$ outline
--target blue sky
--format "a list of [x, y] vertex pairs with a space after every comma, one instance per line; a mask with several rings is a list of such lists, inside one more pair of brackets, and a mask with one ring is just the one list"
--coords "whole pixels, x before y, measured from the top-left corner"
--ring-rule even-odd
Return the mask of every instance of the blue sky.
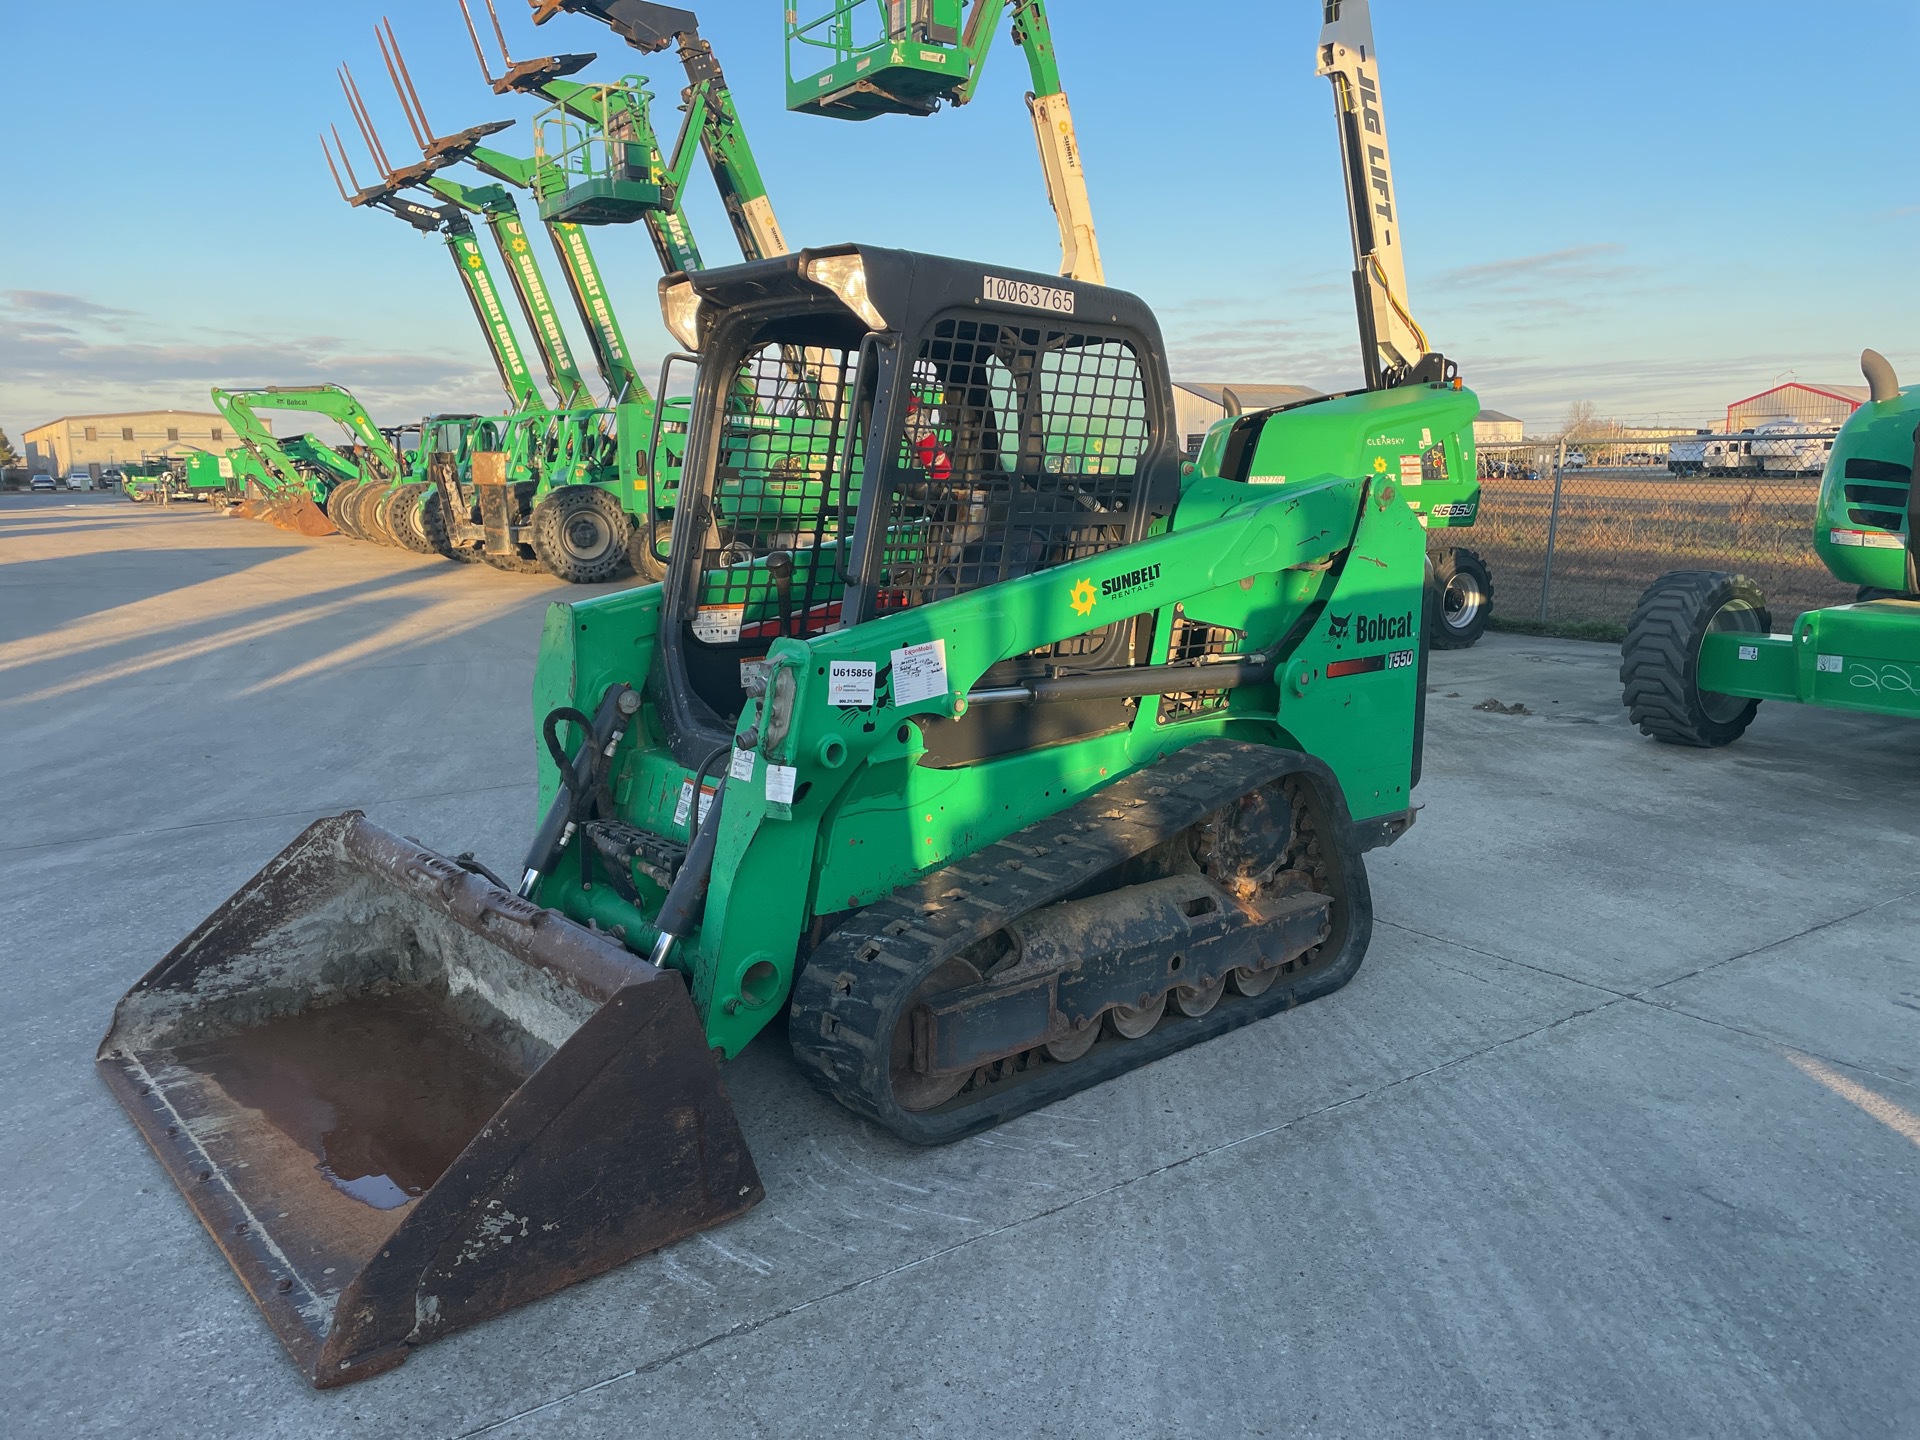
[[[1688, 4], [1377, 0], [1374, 7], [1415, 314], [1490, 405], [1547, 429], [1577, 400], [1620, 418], [1711, 420], [1729, 401], [1785, 378], [1854, 382], [1859, 348], [1873, 344], [1920, 382], [1920, 188], [1913, 165], [1920, 7], [1908, 0]], [[341, 0], [309, 6], [194, 0], [5, 6], [0, 52], [44, 81], [0, 118], [4, 186], [14, 218], [0, 239], [0, 424], [10, 434], [62, 413], [140, 405], [203, 406], [208, 384], [340, 382], [386, 421], [501, 401], [441, 244], [338, 201], [316, 133], [347, 118], [331, 72], [351, 61], [396, 159], [408, 146], [373, 45], [372, 24], [390, 14], [437, 129], [516, 117], [502, 147], [531, 147], [532, 105], [483, 87], [454, 0]], [[1177, 377], [1344, 385], [1358, 377], [1347, 232], [1328, 85], [1314, 76], [1315, 0], [1216, 0], [1209, 5], [1053, 0], [1059, 56], [1078, 124], [1109, 281], [1144, 295], [1161, 316]], [[797, 245], [860, 239], [1051, 270], [1058, 250], [1024, 105], [1025, 67], [1017, 50], [997, 47], [982, 94], [967, 109], [853, 125], [784, 112], [781, 0], [706, 0], [701, 19], [734, 88], [788, 240]], [[589, 78], [646, 73], [661, 96], [655, 119], [670, 131], [681, 75], [673, 56], [641, 57], [591, 21], [564, 15], [536, 31], [521, 0], [498, 0], [516, 56], [597, 49]], [[650, 358], [670, 348], [653, 300], [658, 264], [639, 227], [595, 235], [632, 346]], [[731, 235], [704, 183], [688, 207], [706, 255], [731, 260]]]

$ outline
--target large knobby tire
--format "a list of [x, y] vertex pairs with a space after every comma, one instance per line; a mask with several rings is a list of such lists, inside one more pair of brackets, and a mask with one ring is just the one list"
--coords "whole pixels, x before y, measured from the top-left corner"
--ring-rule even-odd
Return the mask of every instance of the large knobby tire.
[[508, 573], [527, 574], [548, 574], [548, 567], [524, 545], [516, 545], [513, 554], [497, 554], [482, 548], [479, 552], [479, 558], [491, 567]]
[[383, 481], [376, 496], [366, 510], [372, 521], [371, 529], [381, 542], [395, 548], [404, 548], [396, 522], [394, 512], [399, 496], [399, 488]]
[[611, 493], [593, 485], [570, 485], [555, 489], [537, 505], [532, 518], [532, 539], [535, 552], [553, 575], [569, 583], [586, 584], [608, 581], [630, 572], [629, 543], [634, 524]]
[[1465, 649], [1474, 645], [1487, 629], [1495, 590], [1489, 568], [1477, 553], [1463, 548], [1438, 552], [1432, 558], [1432, 608], [1431, 648], [1443, 650]]
[[437, 485], [429, 485], [421, 503], [414, 516], [427, 547], [427, 551], [461, 563], [479, 563], [483, 557], [479, 545], [456, 546], [452, 540], [445, 495]]
[[385, 536], [376, 529], [374, 519], [375, 505], [382, 496], [384, 488], [372, 482], [361, 482], [347, 503], [347, 514], [352, 522], [357, 536], [368, 543], [381, 544], [388, 543]]
[[664, 517], [653, 523], [650, 543], [648, 522], [639, 519], [635, 520], [628, 544], [629, 563], [636, 577], [644, 584], [656, 583], [664, 579], [667, 571], [667, 562], [656, 557], [654, 549], [667, 550], [671, 531], [671, 520]]
[[409, 552], [422, 555], [434, 553], [433, 547], [424, 529], [422, 512], [430, 487], [424, 482], [412, 482], [399, 488], [388, 510], [389, 524], [399, 544]]
[[333, 488], [328, 497], [326, 508], [327, 515], [339, 531], [352, 539], [365, 539], [354, 523], [353, 503], [362, 482], [349, 481]]
[[1759, 701], [1700, 690], [1697, 682], [1701, 644], [1708, 633], [1734, 632], [1763, 635], [1771, 632], [1771, 616], [1759, 586], [1744, 576], [1708, 571], [1677, 571], [1663, 576], [1644, 592], [1631, 617], [1622, 649], [1623, 701], [1641, 732], [1665, 743], [1702, 747], [1721, 747], [1738, 738], [1753, 721]]

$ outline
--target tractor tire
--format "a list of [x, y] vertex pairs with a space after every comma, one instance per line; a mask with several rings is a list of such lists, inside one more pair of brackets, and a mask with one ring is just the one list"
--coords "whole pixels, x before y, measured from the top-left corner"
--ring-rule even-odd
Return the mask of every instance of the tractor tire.
[[1623, 701], [1640, 732], [1664, 743], [1709, 748], [1727, 745], [1744, 733], [1756, 714], [1759, 701], [1700, 690], [1698, 683], [1698, 658], [1705, 635], [1730, 631], [1763, 635], [1771, 631], [1771, 616], [1760, 588], [1747, 577], [1709, 571], [1676, 571], [1663, 576], [1644, 592], [1630, 619], [1622, 649]]
[[426, 553], [433, 553], [460, 563], [478, 563], [483, 558], [478, 545], [457, 546], [452, 541], [445, 496], [437, 486], [429, 485], [421, 503], [414, 516], [427, 548]]
[[1481, 637], [1488, 626], [1494, 592], [1490, 569], [1475, 551], [1453, 548], [1434, 555], [1432, 567], [1433, 623], [1431, 627], [1431, 647], [1438, 650], [1470, 649]]
[[334, 488], [329, 495], [326, 507], [327, 514], [338, 530], [352, 539], [361, 540], [365, 538], [354, 524], [353, 501], [361, 487], [360, 481], [349, 481]]
[[398, 488], [387, 513], [390, 527], [401, 547], [409, 552], [422, 555], [435, 553], [426, 535], [422, 521], [422, 513], [429, 487], [425, 482], [414, 482]]
[[548, 567], [526, 546], [516, 546], [516, 553], [509, 555], [494, 554], [481, 548], [478, 552], [479, 558], [491, 567], [508, 573], [527, 574], [549, 574]]
[[398, 488], [381, 481], [377, 492], [364, 511], [371, 520], [370, 528], [380, 542], [394, 548], [402, 548], [398, 532], [395, 527], [392, 512], [398, 497]]
[[551, 491], [535, 509], [532, 517], [533, 549], [548, 570], [558, 578], [577, 585], [610, 581], [630, 572], [629, 541], [635, 526], [612, 494], [594, 485], [567, 485]]
[[665, 578], [668, 563], [655, 557], [655, 548], [666, 549], [671, 531], [671, 521], [663, 516], [653, 527], [652, 540], [649, 544], [648, 527], [644, 521], [635, 520], [627, 548], [629, 563], [634, 574], [642, 584], [657, 583]]
[[369, 544], [381, 544], [386, 542], [374, 527], [372, 513], [374, 504], [380, 497], [378, 487], [371, 482], [361, 482], [349, 499], [346, 514], [353, 525], [356, 536]]

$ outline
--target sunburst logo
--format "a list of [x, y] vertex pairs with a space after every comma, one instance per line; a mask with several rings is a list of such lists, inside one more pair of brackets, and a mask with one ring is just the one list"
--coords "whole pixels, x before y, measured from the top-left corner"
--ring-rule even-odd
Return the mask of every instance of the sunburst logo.
[[1376, 456], [1373, 463], [1373, 467], [1376, 473], [1385, 473], [1388, 469], [1388, 462], [1384, 456]]
[[1097, 593], [1092, 580], [1083, 578], [1074, 585], [1071, 595], [1071, 606], [1076, 613], [1084, 617], [1091, 613], [1096, 603]]
[[466, 263], [469, 268], [477, 270], [481, 268], [484, 264], [484, 258], [478, 255], [471, 255], [467, 257]]

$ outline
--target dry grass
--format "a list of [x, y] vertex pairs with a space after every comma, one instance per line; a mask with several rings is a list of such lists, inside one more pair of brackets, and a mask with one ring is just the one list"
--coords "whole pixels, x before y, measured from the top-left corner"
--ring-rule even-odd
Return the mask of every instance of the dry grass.
[[[1563, 480], [1546, 617], [1550, 625], [1622, 625], [1647, 584], [1669, 570], [1694, 568], [1736, 571], [1752, 577], [1768, 595], [1777, 625], [1783, 628], [1802, 610], [1850, 600], [1853, 591], [1832, 578], [1813, 551], [1811, 533], [1819, 481], [1803, 477], [1710, 478], [1670, 476], [1661, 470], [1569, 472]], [[1536, 480], [1493, 478], [1485, 481], [1479, 521], [1462, 542], [1481, 552], [1495, 572], [1497, 611], [1509, 621], [1538, 621], [1553, 496], [1552, 478]]]

